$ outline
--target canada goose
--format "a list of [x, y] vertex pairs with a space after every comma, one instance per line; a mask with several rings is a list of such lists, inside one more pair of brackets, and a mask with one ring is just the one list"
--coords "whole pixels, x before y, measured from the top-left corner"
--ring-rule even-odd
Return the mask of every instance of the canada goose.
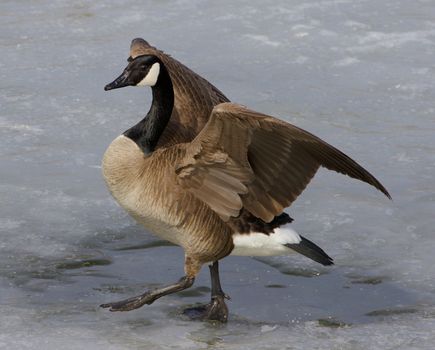
[[100, 305], [113, 311], [129, 311], [151, 303], [162, 296], [190, 288], [203, 264], [209, 264], [212, 278], [212, 302], [202, 309], [201, 318], [227, 321], [228, 311], [219, 279], [218, 261], [228, 255], [266, 256], [290, 254], [296, 251], [324, 265], [330, 265], [334, 262], [321, 248], [292, 230], [288, 225], [292, 220], [283, 210], [291, 204], [304, 189], [321, 166], [366, 182], [390, 197], [389, 193], [377, 179], [346, 155], [317, 137], [291, 124], [233, 103], [221, 103], [213, 108], [205, 125], [192, 141], [159, 146], [159, 142], [172, 118], [176, 99], [174, 95], [174, 81], [163, 60], [157, 55], [144, 53], [131, 58], [123, 73], [104, 89], [108, 90], [129, 86], [151, 86], [153, 96], [152, 105], [146, 117], [114, 140], [105, 153], [103, 160], [103, 174], [111, 194], [128, 213], [151, 232], [183, 248], [185, 252], [185, 275], [176, 283], [121, 301]]

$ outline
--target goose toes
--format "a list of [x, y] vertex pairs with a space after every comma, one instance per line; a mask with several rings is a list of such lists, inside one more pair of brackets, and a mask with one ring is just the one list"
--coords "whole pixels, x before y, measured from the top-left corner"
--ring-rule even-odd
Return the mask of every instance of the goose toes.
[[206, 318], [204, 319], [210, 320], [214, 320], [219, 321], [225, 323], [228, 321], [228, 308], [225, 302], [226, 298], [230, 299], [229, 298], [226, 294], [222, 296], [216, 296], [212, 297], [211, 303], [207, 305], [207, 311]]
[[209, 304], [190, 308], [184, 310], [183, 313], [193, 320], [199, 320], [203, 321], [205, 320], [214, 321], [218, 321], [224, 323], [228, 322], [228, 315], [229, 313], [227, 305], [225, 304], [225, 300], [229, 297], [226, 295], [220, 295], [218, 296], [213, 296]]
[[100, 307], [105, 308], [109, 308], [109, 311], [115, 312], [116, 311], [130, 311], [141, 307], [146, 304], [150, 304], [156, 299], [148, 292], [141, 295], [116, 302], [101, 304]]

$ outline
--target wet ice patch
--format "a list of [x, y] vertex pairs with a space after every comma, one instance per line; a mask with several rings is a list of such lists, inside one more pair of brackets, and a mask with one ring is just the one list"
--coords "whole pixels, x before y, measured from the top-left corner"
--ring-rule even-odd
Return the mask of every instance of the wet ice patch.
[[255, 41], [257, 41], [265, 45], [276, 47], [280, 46], [281, 44], [280, 42], [271, 40], [268, 36], [264, 35], [247, 34], [244, 36]]
[[0, 122], [0, 131], [2, 130], [19, 132], [28, 133], [41, 134], [43, 133], [43, 129], [39, 127], [34, 126], [25, 124], [18, 124], [5, 122], [3, 121], [4, 122]]
[[339, 67], [344, 67], [354, 65], [360, 62], [360, 61], [358, 58], [354, 57], [346, 57], [336, 61], [335, 61], [333, 65]]
[[385, 32], [369, 32], [358, 37], [358, 46], [350, 46], [346, 51], [355, 52], [368, 52], [377, 50], [398, 48], [411, 43], [415, 43], [428, 45], [432, 45], [434, 43], [431, 39], [435, 34], [435, 30], [420, 30], [422, 31], [404, 32], [393, 32], [389, 33]]
[[20, 220], [14, 220], [7, 218], [0, 218], [0, 230], [13, 230], [18, 228], [26, 221]]
[[354, 30], [359, 30], [368, 29], [371, 27], [367, 24], [363, 23], [353, 20], [346, 20], [344, 23], [344, 25], [353, 29]]

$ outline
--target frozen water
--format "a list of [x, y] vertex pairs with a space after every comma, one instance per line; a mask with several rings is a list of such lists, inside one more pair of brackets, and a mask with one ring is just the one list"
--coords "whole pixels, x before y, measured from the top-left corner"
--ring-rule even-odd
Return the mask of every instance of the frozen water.
[[[91, 1], [1, 1], [0, 6], [0, 313], [0, 348], [9, 349], [206, 349], [432, 349], [435, 342], [435, 192], [435, 65], [435, 3], [430, 0], [406, 1], [345, 0], [295, 1], [140, 1], [136, 0], [95, 2]], [[188, 304], [208, 301], [209, 281], [205, 268], [192, 290], [164, 298], [152, 305], [130, 313], [112, 313], [99, 309], [97, 304], [130, 296], [146, 288], [173, 281], [182, 274], [182, 251], [145, 233], [113, 202], [102, 181], [99, 165], [104, 150], [113, 138], [137, 121], [147, 110], [151, 94], [145, 89], [123, 89], [105, 94], [102, 88], [123, 70], [130, 40], [139, 35], [183, 61], [222, 89], [232, 100], [285, 119], [320, 136], [345, 151], [374, 173], [388, 188], [394, 199], [391, 203], [367, 185], [322, 170], [290, 210], [296, 230], [317, 243], [335, 258], [336, 266], [327, 269], [298, 256], [257, 259], [230, 257], [222, 262], [222, 278], [225, 291], [232, 296], [230, 324], [223, 325], [187, 321], [178, 314]]]

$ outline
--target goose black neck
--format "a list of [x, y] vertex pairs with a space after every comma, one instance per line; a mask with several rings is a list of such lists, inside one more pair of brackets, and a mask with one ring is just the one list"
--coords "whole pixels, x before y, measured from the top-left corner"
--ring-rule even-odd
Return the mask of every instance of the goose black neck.
[[148, 154], [154, 151], [160, 137], [169, 121], [173, 109], [174, 101], [173, 85], [169, 75], [166, 69], [162, 63], [160, 63], [160, 71], [158, 79], [156, 83], [152, 88], [152, 94], [153, 98], [151, 107], [145, 118], [123, 134], [133, 140], [142, 150], [144, 154]]

